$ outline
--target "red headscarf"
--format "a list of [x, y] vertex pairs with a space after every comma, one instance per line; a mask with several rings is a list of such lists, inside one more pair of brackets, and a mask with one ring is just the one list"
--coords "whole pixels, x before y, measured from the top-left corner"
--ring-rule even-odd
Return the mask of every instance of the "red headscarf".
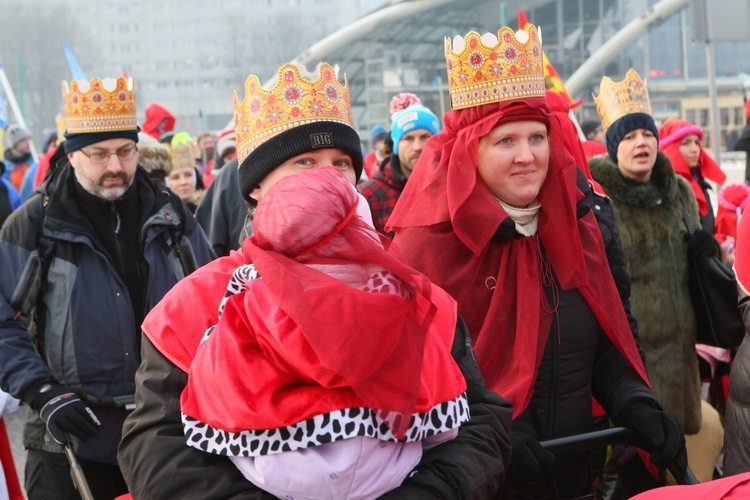
[[[573, 108], [563, 96], [556, 92], [548, 90], [545, 93], [547, 102], [552, 112], [560, 118], [560, 124], [564, 132], [564, 144], [567, 151], [574, 159], [576, 164], [583, 172], [589, 184], [595, 192], [603, 195], [604, 191], [600, 184], [594, 180], [589, 167], [588, 162], [589, 155], [578, 134], [578, 129], [570, 117], [570, 112]], [[606, 146], [602, 145], [604, 149], [604, 154], [606, 154]]]
[[[473, 339], [478, 362], [489, 387], [512, 402], [516, 417], [525, 409], [532, 396], [534, 382], [551, 326], [552, 310], [543, 291], [543, 283], [550, 283], [550, 266], [563, 289], [577, 288], [607, 334], [645, 380], [646, 376], [609, 268], [601, 236], [593, 212], [577, 218], [577, 203], [584, 196], [576, 187], [576, 163], [567, 151], [560, 118], [551, 113], [544, 98], [529, 99], [497, 103], [448, 112], [445, 117], [445, 128], [428, 141], [386, 228], [397, 232], [391, 249], [457, 298], [459, 312], [467, 322]], [[548, 172], [537, 198], [541, 204], [537, 235], [497, 243], [493, 240], [497, 227], [508, 217], [494, 195], [477, 174], [478, 141], [501, 122], [531, 120], [548, 123], [551, 155]], [[548, 260], [542, 259], [543, 247]]]
[[[689, 181], [693, 192], [697, 200], [700, 214], [704, 217], [708, 212], [708, 203], [702, 189], [694, 178], [690, 168], [686, 163], [679, 149], [682, 140], [689, 135], [696, 134], [699, 139], [703, 139], [703, 132], [701, 128], [689, 121], [675, 118], [668, 118], [659, 130], [659, 146], [663, 153], [669, 157], [672, 166], [676, 174], [680, 175]], [[703, 178], [708, 179], [722, 185], [726, 180], [726, 175], [719, 166], [707, 153], [701, 145], [699, 162], [698, 167]]]
[[[282, 179], [267, 192], [257, 208], [254, 224], [255, 235], [244, 242], [242, 250], [247, 264], [252, 262], [262, 279], [251, 280], [244, 291], [231, 295], [224, 305], [221, 320], [204, 345], [198, 348], [181, 402], [182, 412], [209, 425], [233, 432], [284, 427], [320, 415], [347, 408], [365, 407], [374, 409], [400, 439], [408, 427], [410, 414], [427, 412], [440, 403], [455, 399], [466, 390], [465, 380], [450, 353], [456, 325], [456, 305], [451, 297], [418, 273], [385, 252], [374, 229], [356, 215], [358, 196], [339, 170], [332, 167], [296, 174]], [[390, 287], [372, 281], [371, 276], [386, 277]]]

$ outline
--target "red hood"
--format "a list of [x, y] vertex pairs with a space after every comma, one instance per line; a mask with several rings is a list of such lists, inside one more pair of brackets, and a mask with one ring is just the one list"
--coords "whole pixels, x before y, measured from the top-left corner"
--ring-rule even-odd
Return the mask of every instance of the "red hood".
[[150, 104], [146, 110], [146, 118], [142, 128], [145, 133], [157, 139], [165, 132], [174, 130], [175, 117], [165, 108], [157, 104]]

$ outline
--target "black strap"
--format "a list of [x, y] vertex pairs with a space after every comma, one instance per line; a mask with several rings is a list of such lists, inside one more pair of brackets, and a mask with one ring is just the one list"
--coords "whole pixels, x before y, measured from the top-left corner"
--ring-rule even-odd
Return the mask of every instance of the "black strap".
[[197, 262], [189, 244], [183, 244], [182, 239], [187, 216], [193, 216], [185, 213], [181, 200], [172, 193], [168, 191], [163, 191], [170, 203], [175, 209], [180, 217], [180, 221], [178, 225], [169, 224], [169, 228], [171, 245], [181, 265], [184, 276], [188, 276], [198, 268]]
[[681, 212], [687, 228], [691, 237], [695, 233], [695, 229], [694, 225], [685, 205], [685, 204], [678, 187], [678, 195], [680, 202], [680, 206]]

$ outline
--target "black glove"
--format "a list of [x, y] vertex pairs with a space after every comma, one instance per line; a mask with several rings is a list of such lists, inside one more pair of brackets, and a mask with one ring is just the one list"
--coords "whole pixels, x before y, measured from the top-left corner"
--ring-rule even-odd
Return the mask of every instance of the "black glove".
[[711, 255], [720, 256], [720, 247], [717, 241], [710, 233], [702, 229], [700, 229], [695, 231], [688, 241], [688, 251], [690, 255], [699, 256]]
[[512, 450], [511, 459], [506, 472], [506, 480], [516, 484], [522, 484], [535, 481], [540, 475], [543, 467], [547, 467], [551, 466], [554, 460], [554, 455], [541, 446], [537, 440], [523, 433], [511, 432], [511, 438]]
[[58, 444], [63, 445], [72, 442], [70, 434], [82, 440], [93, 437], [97, 432], [101, 424], [94, 413], [78, 396], [72, 388], [53, 384], [44, 384], [37, 391], [37, 395], [30, 404], [33, 409], [38, 410], [41, 418], [45, 423], [48, 433]]
[[678, 421], [670, 415], [646, 403], [640, 402], [632, 402], [624, 410], [624, 424], [643, 437], [648, 445], [651, 461], [662, 468], [673, 461], [683, 471], [687, 466], [687, 456], [684, 433]]

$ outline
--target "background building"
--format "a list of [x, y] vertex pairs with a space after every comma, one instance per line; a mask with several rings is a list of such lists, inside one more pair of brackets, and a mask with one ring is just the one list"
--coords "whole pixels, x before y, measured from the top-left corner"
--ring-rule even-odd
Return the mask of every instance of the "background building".
[[[84, 71], [92, 75], [121, 75], [124, 71], [135, 78], [141, 116], [149, 103], [158, 102], [177, 116], [177, 128], [192, 131], [223, 128], [231, 119], [232, 91], [237, 90], [242, 99], [244, 78], [251, 72], [269, 79], [280, 64], [293, 58], [311, 66], [322, 60], [339, 65], [350, 81], [355, 119], [364, 139], [373, 124], [388, 124], [388, 100], [398, 92], [413, 91], [439, 115], [449, 109], [443, 54], [443, 37], [464, 34], [469, 30], [494, 31], [501, 25], [516, 26], [518, 11], [523, 8], [531, 22], [542, 27], [544, 50], [564, 81], [621, 28], [657, 4], [656, 0], [527, 0], [523, 2], [494, 0], [222, 0], [216, 3], [197, 0], [70, 0], [63, 5], [53, 0], [0, 0], [0, 18], [6, 21], [0, 33], [0, 59], [23, 106], [27, 121], [37, 134], [54, 123], [54, 116], [62, 109], [58, 82], [71, 77], [61, 47], [68, 41]], [[599, 79], [606, 74], [618, 80], [632, 66], [648, 80], [656, 117], [681, 116], [704, 126], [710, 146], [711, 136], [705, 45], [692, 41], [690, 0], [683, 9], [650, 30], [616, 56], [573, 97], [585, 100], [577, 111], [582, 119], [596, 118], [591, 92], [597, 92]], [[750, 43], [746, 42], [714, 42], [722, 142], [728, 143], [744, 124], [742, 83], [750, 72]], [[727, 25], [748, 26], [750, 21], [730, 16]]]

